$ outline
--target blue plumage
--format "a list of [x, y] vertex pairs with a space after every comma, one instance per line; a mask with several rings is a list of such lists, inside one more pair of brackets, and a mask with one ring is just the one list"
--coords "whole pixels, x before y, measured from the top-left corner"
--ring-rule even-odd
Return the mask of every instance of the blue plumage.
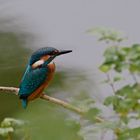
[[[22, 78], [19, 89], [19, 96], [21, 100], [22, 98], [22, 104], [23, 108], [26, 108], [28, 103], [28, 97], [31, 95], [36, 95], [32, 93], [37, 93], [38, 96], [39, 92], [36, 92], [39, 87], [41, 87], [42, 84], [45, 83], [46, 80], [49, 75], [50, 74], [48, 65], [56, 56], [71, 52], [71, 50], [64, 51], [60, 51], [54, 48], [50, 47], [44, 47], [46, 48], [42, 48], [33, 53], [32, 56], [31, 56], [25, 72]], [[35, 65], [37, 61], [42, 60], [43, 63], [35, 66], [36, 67], [32, 67], [34, 63]]]
[[30, 66], [28, 66], [26, 71], [24, 75], [21, 83], [19, 88], [20, 88], [19, 92], [19, 96], [22, 100], [22, 104], [23, 108], [26, 108], [28, 102], [27, 100], [28, 96], [29, 96], [40, 86], [42, 85], [40, 84], [43, 84], [47, 77], [47, 75], [48, 69], [44, 67], [42, 68], [40, 68], [33, 70], [32, 71]]
[[21, 83], [19, 88], [20, 88], [19, 92], [20, 98], [25, 98], [27, 97], [33, 92], [43, 83], [44, 83], [44, 82], [47, 77], [48, 68], [46, 67], [45, 69], [45, 67], [34, 69], [32, 69], [32, 68], [28, 66], [26, 71], [24, 75]]
[[[33, 53], [30, 59], [29, 64], [31, 65], [35, 62], [39, 60], [42, 56], [47, 55], [51, 55], [55, 50], [56, 52], [56, 49], [52, 47], [43, 47], [45, 48], [41, 48], [37, 50], [37, 51]], [[57, 51], [58, 51], [58, 50], [57, 49]]]

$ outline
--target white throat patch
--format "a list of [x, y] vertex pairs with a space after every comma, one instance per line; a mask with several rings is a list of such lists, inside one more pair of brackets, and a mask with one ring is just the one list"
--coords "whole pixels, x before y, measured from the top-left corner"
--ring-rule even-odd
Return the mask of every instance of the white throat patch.
[[32, 68], [36, 68], [43, 64], [44, 64], [44, 60], [38, 60], [40, 61], [36, 61], [36, 62], [32, 64]]

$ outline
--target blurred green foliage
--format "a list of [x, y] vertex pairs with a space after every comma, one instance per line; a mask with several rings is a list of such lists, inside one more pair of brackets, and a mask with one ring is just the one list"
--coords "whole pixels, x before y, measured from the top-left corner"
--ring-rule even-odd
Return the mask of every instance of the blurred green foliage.
[[[129, 46], [124, 46], [119, 44], [126, 39], [118, 33], [117, 31], [111, 29], [105, 28], [95, 28], [88, 31], [92, 34], [98, 35], [99, 39], [99, 41], [104, 41], [107, 45], [107, 47], [104, 52], [104, 61], [99, 67], [99, 68], [102, 72], [106, 74], [107, 79], [103, 81], [112, 88], [113, 94], [105, 99], [104, 101], [104, 105], [108, 107], [109, 106], [111, 106], [117, 117], [116, 121], [112, 120], [107, 120], [110, 122], [118, 124], [114, 127], [110, 128], [113, 130], [116, 140], [139, 140], [140, 138], [139, 131], [140, 133], [140, 128], [136, 126], [136, 122], [140, 120], [140, 85], [139, 81], [140, 67], [140, 44], [133, 44]], [[115, 87], [117, 83], [121, 83], [121, 86], [117, 87], [118, 88]], [[131, 80], [132, 81], [128, 80], [132, 76]], [[127, 73], [127, 77], [126, 75], [125, 73]]]
[[105, 41], [107, 43], [114, 42], [112, 43], [117, 42], [121, 42], [127, 38], [125, 38], [123, 37], [123, 33], [119, 31], [116, 31], [115, 29], [104, 27], [95, 27], [97, 28], [92, 28], [87, 31], [87, 33], [91, 34], [92, 35], [96, 35], [98, 37], [98, 41]]
[[131, 129], [133, 128], [128, 128], [121, 131], [119, 135], [118, 140], [139, 140], [140, 138], [140, 127], [136, 127], [138, 128], [135, 128]]
[[23, 121], [11, 118], [6, 118], [1, 122], [0, 129], [0, 137], [1, 135], [4, 139], [5, 138], [9, 140], [13, 140], [12, 139], [14, 133], [19, 133], [19, 132], [23, 134], [24, 130], [23, 131], [24, 127], [23, 127], [25, 124], [25, 122]]

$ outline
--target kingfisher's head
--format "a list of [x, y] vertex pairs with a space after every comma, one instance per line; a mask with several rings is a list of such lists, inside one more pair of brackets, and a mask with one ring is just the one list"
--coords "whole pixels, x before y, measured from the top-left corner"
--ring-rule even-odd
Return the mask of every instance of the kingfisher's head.
[[31, 57], [29, 63], [32, 67], [39, 67], [37, 66], [41, 65], [51, 57], [54, 58], [57, 56], [68, 53], [72, 52], [72, 50], [58, 50], [52, 47], [43, 47], [45, 48], [41, 48], [34, 52]]

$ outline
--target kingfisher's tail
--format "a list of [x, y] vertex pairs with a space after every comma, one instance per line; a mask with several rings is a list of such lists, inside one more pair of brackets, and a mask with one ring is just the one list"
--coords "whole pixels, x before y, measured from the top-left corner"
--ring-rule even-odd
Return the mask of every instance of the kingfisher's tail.
[[25, 110], [27, 106], [27, 99], [22, 99], [22, 105]]

